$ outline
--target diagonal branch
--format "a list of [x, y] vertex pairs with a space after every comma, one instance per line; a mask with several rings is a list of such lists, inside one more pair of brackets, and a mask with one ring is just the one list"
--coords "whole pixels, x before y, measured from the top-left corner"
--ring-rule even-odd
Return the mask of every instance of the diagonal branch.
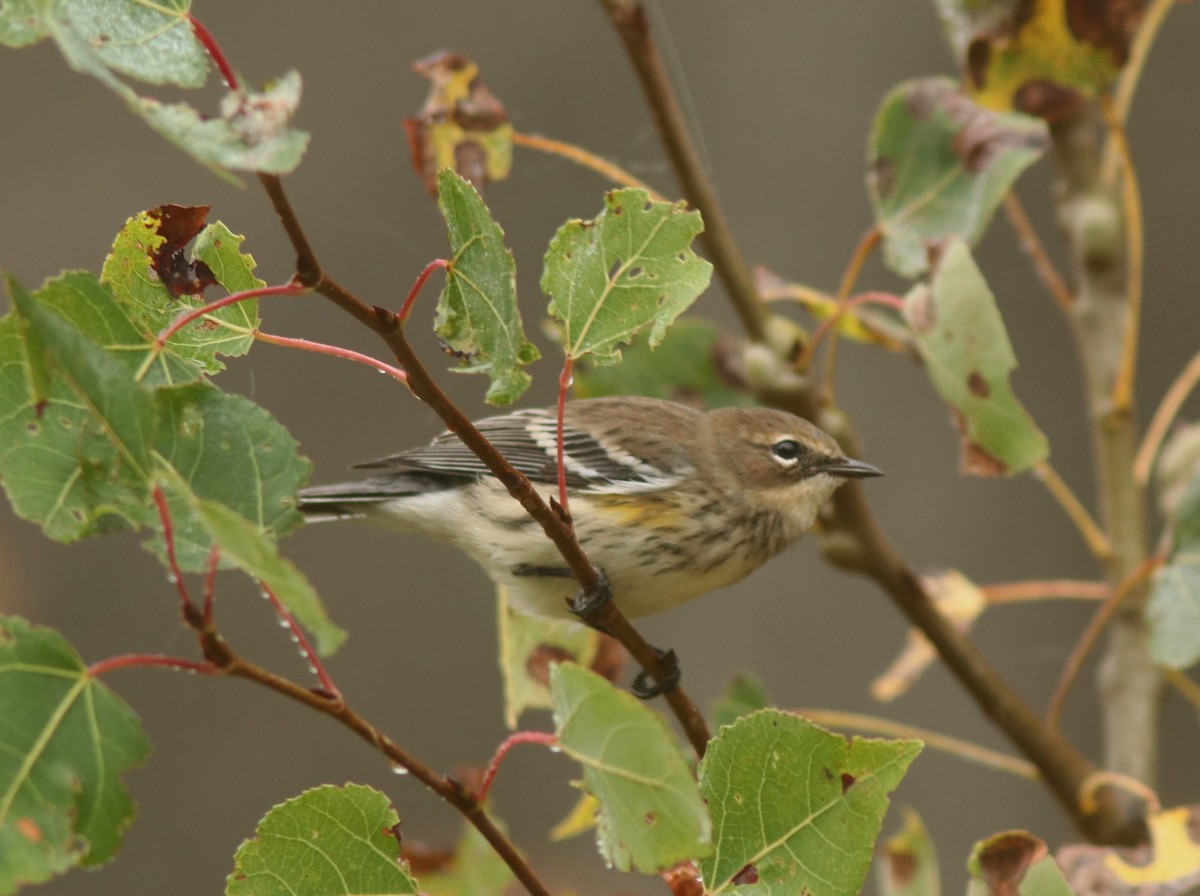
[[636, 71], [659, 134], [688, 202], [701, 213], [705, 228], [700, 237], [749, 337], [756, 342], [764, 340], [769, 313], [757, 290], [751, 269], [736, 242], [692, 139], [676, 95], [650, 31], [649, 23], [641, 4], [632, 0], [600, 0], [616, 30]]
[[571, 526], [545, 502], [528, 478], [514, 467], [483, 435], [435, 382], [406, 338], [399, 315], [382, 308], [369, 306], [323, 271], [282, 186], [279, 176], [260, 173], [259, 177], [297, 253], [297, 280], [334, 303], [384, 339], [407, 375], [407, 385], [415, 396], [426, 403], [483, 463], [540, 526], [555, 545], [581, 587], [584, 603], [604, 603], [604, 618], [588, 621], [601, 625], [621, 643], [654, 680], [671, 688], [663, 694], [699, 757], [703, 755], [710, 735], [702, 715], [681, 687], [671, 686], [673, 670], [647, 641], [636, 631], [611, 600], [603, 600], [607, 582], [583, 551]]
[[[974, 645], [941, 615], [873, 516], [858, 483], [849, 482], [835, 493], [830, 532], [842, 537], [828, 540], [827, 558], [839, 566], [871, 577], [915, 626], [922, 631], [980, 708], [1036, 766], [1049, 787], [1086, 836], [1103, 843], [1136, 843], [1145, 839], [1144, 804], [1131, 792], [1111, 785], [1102, 789], [1097, 801], [1082, 806], [1079, 796], [1096, 769], [1068, 740], [1049, 728], [987, 662]], [[667, 153], [690, 203], [700, 210], [706, 223], [706, 244], [719, 277], [725, 283], [749, 339], [762, 343], [769, 315], [753, 287], [752, 279], [715, 199], [715, 193], [699, 161], [660, 58], [650, 36], [646, 15], [638, 0], [600, 0], [632, 61]], [[823, 408], [811, 391], [790, 391], [771, 402], [802, 417], [817, 420]], [[849, 455], [857, 455], [854, 433], [848, 428], [834, 434]], [[748, 287], [742, 289], [744, 271]]]

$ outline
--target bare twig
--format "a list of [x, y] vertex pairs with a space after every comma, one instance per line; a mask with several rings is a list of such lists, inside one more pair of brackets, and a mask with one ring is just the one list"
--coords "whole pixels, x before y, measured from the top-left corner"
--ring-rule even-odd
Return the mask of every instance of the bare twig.
[[1168, 389], [1156, 410], [1136, 455], [1133, 470], [1134, 480], [1143, 487], [1148, 483], [1152, 467], [1172, 423], [1185, 401], [1200, 381], [1200, 353], [1197, 353], [1185, 367]]
[[945, 735], [938, 732], [864, 714], [823, 709], [803, 708], [791, 712], [824, 726], [842, 729], [850, 729], [888, 737], [911, 738], [922, 740], [931, 748], [954, 755], [962, 759], [1032, 780], [1040, 778], [1037, 768], [1031, 763], [1009, 755], [985, 748], [961, 739]]
[[[881, 242], [882, 236], [879, 226], [871, 226], [859, 241], [843, 273], [836, 296], [839, 308], [838, 313], [835, 317], [839, 317], [847, 309], [853, 289], [866, 262]], [[821, 384], [823, 400], [826, 404], [834, 404], [838, 335], [835, 329], [829, 332], [829, 343], [826, 349], [824, 369]]]
[[[1127, 120], [1133, 97], [1151, 48], [1160, 29], [1172, 7], [1176, 5], [1177, 0], [1151, 0], [1144, 12], [1136, 34], [1131, 43], [1128, 56], [1117, 82], [1113, 97], [1114, 112], [1122, 123]], [[1106, 146], [1100, 176], [1103, 182], [1112, 183], [1120, 164], [1120, 153], [1111, 141]]]
[[605, 178], [620, 185], [645, 190], [653, 200], [663, 202], [668, 200], [659, 192], [624, 169], [578, 146], [549, 138], [514, 131], [512, 142], [516, 145], [565, 158], [599, 174]]
[[1055, 599], [1102, 600], [1110, 594], [1110, 587], [1104, 582], [1065, 580], [1037, 580], [979, 586], [989, 606], [995, 604]]
[[600, 0], [618, 34], [637, 74], [659, 134], [687, 200], [701, 213], [706, 228], [700, 237], [741, 321], [743, 328], [752, 340], [761, 341], [765, 336], [769, 311], [758, 293], [750, 267], [738, 247], [692, 139], [676, 95], [650, 31], [649, 21], [641, 4], [632, 0]]
[[1064, 667], [1054, 691], [1046, 713], [1047, 726], [1057, 729], [1066, 698], [1086, 658], [1094, 647], [1105, 627], [1128, 595], [1162, 563], [1162, 557], [1154, 556], [1149, 558], [1117, 587], [1097, 610], [1077, 643]]
[[1112, 546], [1107, 536], [1068, 486], [1046, 460], [1038, 462], [1033, 469], [1034, 477], [1045, 485], [1047, 489], [1067, 514], [1083, 537], [1093, 555], [1103, 561], [1112, 555]]
[[1036, 272], [1060, 308], [1065, 313], [1070, 313], [1074, 302], [1074, 295], [1050, 258], [1015, 192], [1011, 190], [1004, 197], [1004, 208], [1010, 223], [1017, 235], [1020, 247], [1030, 258]]

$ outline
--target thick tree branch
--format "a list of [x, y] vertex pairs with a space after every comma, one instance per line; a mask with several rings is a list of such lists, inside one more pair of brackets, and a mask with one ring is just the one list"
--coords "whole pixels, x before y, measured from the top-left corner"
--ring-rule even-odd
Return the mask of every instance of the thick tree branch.
[[[1125, 222], [1120, 187], [1103, 181], [1100, 173], [1098, 116], [1094, 110], [1052, 127], [1051, 134], [1059, 184], [1056, 193], [1058, 217], [1071, 256], [1076, 298], [1070, 317], [1083, 368], [1092, 437], [1100, 521], [1114, 550], [1104, 564], [1107, 579], [1114, 590], [1148, 559], [1144, 496], [1132, 475], [1137, 445], [1136, 413], [1131, 401], [1121, 407], [1113, 403], [1114, 392], [1127, 362], [1131, 311], [1127, 289]], [[1150, 656], [1143, 607], [1148, 592], [1143, 583], [1131, 589], [1109, 627], [1107, 648], [1098, 673], [1107, 768], [1154, 786], [1158, 750], [1158, 712], [1163, 687], [1161, 675]]]
[[[1097, 802], [1080, 805], [1084, 784], [1094, 779], [1095, 767], [1061, 735], [1048, 729], [1027, 704], [1004, 682], [971, 642], [945, 619], [926, 595], [918, 579], [896, 551], [873, 516], [858, 483], [850, 481], [835, 493], [827, 556], [839, 566], [872, 577], [912, 623], [930, 639], [943, 661], [980, 707], [1036, 766], [1047, 784], [1088, 838], [1105, 843], [1136, 843], [1145, 839], [1144, 803], [1129, 791], [1111, 786], [1102, 788]], [[762, 343], [769, 315], [754, 289], [748, 266], [741, 255], [715, 200], [715, 193], [699, 161], [652, 39], [644, 10], [636, 0], [601, 0], [633, 63], [670, 160], [689, 200], [703, 215], [708, 235], [714, 235], [721, 250], [706, 242], [718, 275], [726, 285], [750, 340]], [[810, 390], [767, 390], [762, 397], [775, 406], [820, 422], [822, 408]], [[852, 457], [858, 453], [849, 426], [833, 434]], [[739, 288], [744, 273], [750, 285], [748, 290]]]

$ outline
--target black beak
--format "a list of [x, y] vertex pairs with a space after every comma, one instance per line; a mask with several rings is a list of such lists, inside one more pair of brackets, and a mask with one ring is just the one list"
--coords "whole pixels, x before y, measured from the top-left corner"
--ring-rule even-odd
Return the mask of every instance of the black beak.
[[830, 460], [823, 467], [822, 472], [841, 477], [858, 479], [885, 475], [877, 467], [858, 460], [843, 457]]

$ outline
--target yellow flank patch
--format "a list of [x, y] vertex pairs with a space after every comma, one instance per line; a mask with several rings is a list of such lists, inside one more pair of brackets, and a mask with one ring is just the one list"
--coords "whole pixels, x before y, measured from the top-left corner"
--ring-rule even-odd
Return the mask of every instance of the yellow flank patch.
[[586, 499], [611, 523], [649, 527], [673, 526], [679, 523], [679, 509], [675, 501], [660, 495], [643, 493], [638, 495], [588, 495]]

